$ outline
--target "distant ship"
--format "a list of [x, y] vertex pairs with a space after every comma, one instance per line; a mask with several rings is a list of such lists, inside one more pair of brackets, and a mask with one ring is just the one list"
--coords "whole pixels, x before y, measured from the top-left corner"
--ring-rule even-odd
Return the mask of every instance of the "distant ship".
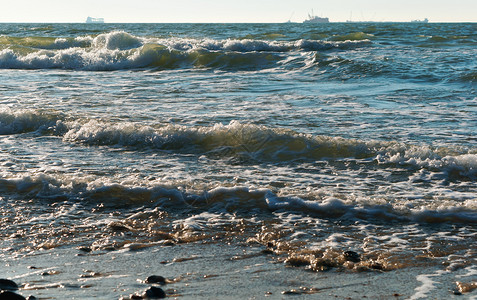
[[429, 22], [428, 18], [423, 19], [425, 20], [413, 20], [410, 22], [415, 23], [428, 23]]
[[86, 23], [104, 23], [104, 19], [102, 18], [93, 18], [88, 16], [86, 20]]
[[305, 23], [329, 23], [329, 18], [320, 17], [316, 16], [315, 17], [312, 10], [312, 15], [308, 14], [308, 19], [302, 22]]
[[286, 23], [295, 23], [297, 22], [292, 22], [291, 19], [293, 17], [294, 13], [293, 11], [290, 17]]

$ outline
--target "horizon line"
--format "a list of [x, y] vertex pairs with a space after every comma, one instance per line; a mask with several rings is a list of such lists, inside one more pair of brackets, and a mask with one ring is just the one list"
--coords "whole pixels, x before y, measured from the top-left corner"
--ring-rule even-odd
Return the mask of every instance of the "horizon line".
[[440, 21], [416, 22], [414, 20], [408, 21], [351, 21], [348, 20], [344, 21], [331, 21], [327, 23], [315, 23], [293, 22], [286, 21], [280, 22], [110, 22], [92, 23], [88, 23], [84, 21], [79, 22], [77, 21], [73, 22], [61, 21], [49, 21], [47, 22], [43, 21], [39, 22], [23, 21], [0, 21], [0, 24], [89, 24], [93, 25], [108, 24], [308, 24], [316, 26], [317, 25], [324, 25], [334, 23], [414, 23], [418, 24], [441, 23], [477, 23], [477, 21]]

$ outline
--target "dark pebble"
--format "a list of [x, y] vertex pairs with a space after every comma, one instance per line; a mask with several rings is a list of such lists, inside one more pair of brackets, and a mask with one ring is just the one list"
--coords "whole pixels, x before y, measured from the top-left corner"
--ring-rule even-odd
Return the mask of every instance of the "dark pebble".
[[36, 300], [38, 299], [34, 296], [31, 295], [27, 297], [26, 300]]
[[266, 255], [273, 254], [274, 254], [274, 251], [271, 249], [268, 248], [263, 250], [262, 249], [261, 253]]
[[154, 275], [150, 276], [145, 280], [145, 284], [146, 283], [150, 284], [157, 283], [162, 285], [166, 283], [166, 279], [162, 276]]
[[146, 297], [156, 299], [161, 298], [165, 298], [166, 296], [164, 290], [158, 287], [151, 287], [145, 291], [145, 295]]
[[355, 262], [356, 263], [361, 261], [360, 255], [356, 252], [348, 250], [344, 252], [344, 256], [347, 261]]
[[18, 286], [14, 281], [6, 279], [0, 279], [0, 290], [18, 290]]
[[77, 249], [80, 250], [80, 251], [88, 253], [92, 251], [92, 249], [88, 247], [81, 247]]
[[372, 269], [378, 270], [382, 270], [384, 269], [382, 264], [378, 263], [373, 263], [371, 266]]
[[0, 300], [26, 300], [25, 297], [22, 296], [13, 292], [9, 291], [4, 291], [0, 293]]

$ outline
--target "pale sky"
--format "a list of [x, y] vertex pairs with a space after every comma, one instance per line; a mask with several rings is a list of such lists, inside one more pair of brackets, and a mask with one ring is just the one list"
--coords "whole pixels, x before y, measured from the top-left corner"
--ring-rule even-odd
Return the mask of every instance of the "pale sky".
[[290, 19], [294, 22], [302, 22], [313, 9], [315, 15], [329, 17], [331, 22], [343, 22], [349, 19], [356, 21], [408, 21], [427, 18], [432, 22], [477, 22], [477, 0], [397, 0], [393, 1], [383, 0], [329, 0], [325, 1], [299, 0], [242, 0], [236, 1], [216, 0], [64, 0], [0, 0], [0, 22], [84, 22], [88, 16], [104, 18], [107, 23], [131, 23], [135, 22], [154, 23], [207, 23], [252, 22], [262, 23], [277, 22], [285, 22]]

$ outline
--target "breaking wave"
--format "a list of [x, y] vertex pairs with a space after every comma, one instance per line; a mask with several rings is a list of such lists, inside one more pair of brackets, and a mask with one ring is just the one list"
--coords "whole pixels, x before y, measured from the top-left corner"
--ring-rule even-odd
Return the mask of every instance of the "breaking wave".
[[66, 142], [93, 145], [132, 147], [136, 149], [146, 149], [169, 150], [181, 153], [191, 153], [222, 159], [231, 157], [242, 158], [252, 162], [271, 162], [276, 163], [340, 159], [344, 158], [363, 159], [382, 165], [413, 166], [439, 172], [443, 172], [451, 176], [458, 176], [467, 180], [477, 180], [477, 149], [434, 147], [426, 145], [407, 145], [403, 143], [373, 140], [348, 139], [339, 137], [305, 134], [290, 130], [232, 121], [226, 125], [219, 123], [212, 126], [197, 126], [193, 127], [171, 124], [152, 126], [141, 125], [134, 123], [113, 123], [95, 120], [72, 120], [58, 113], [32, 110], [24, 110], [16, 112], [7, 109], [0, 112], [0, 134], [14, 134], [37, 131], [60, 136]]
[[371, 43], [368, 39], [341, 40], [337, 41], [313, 40], [281, 41], [270, 41], [247, 39], [238, 40], [234, 39], [218, 40], [209, 39], [159, 38], [134, 36], [121, 30], [94, 36], [82, 36], [74, 38], [34, 37], [16, 37], [0, 36], [0, 68], [13, 69], [53, 69], [93, 70], [100, 71], [145, 68], [172, 69], [177, 68], [231, 68], [235, 69], [268, 68], [277, 66], [278, 62], [287, 60], [288, 56], [303, 53], [316, 51], [339, 50], [363, 47]]
[[225, 157], [245, 157], [257, 161], [280, 162], [347, 158], [362, 159], [371, 159], [380, 164], [390, 164], [407, 165], [452, 173], [456, 172], [461, 176], [474, 180], [477, 175], [477, 153], [473, 150], [462, 151], [462, 149], [434, 148], [428, 146], [406, 145], [395, 142], [367, 141], [326, 136], [317, 136], [299, 133], [293, 131], [231, 121], [228, 125], [218, 124], [211, 127], [190, 127], [175, 125], [169, 125], [157, 128], [132, 124], [113, 124], [90, 121], [83, 124], [76, 122], [70, 125], [60, 124], [68, 128], [62, 139], [66, 141], [77, 142], [95, 145], [114, 145], [157, 148], [158, 149], [173, 149], [180, 151], [194, 152], [220, 158]]
[[57, 121], [62, 119], [62, 115], [60, 114], [48, 111], [26, 110], [28, 109], [14, 111], [9, 108], [0, 108], [0, 135], [14, 134], [30, 132], [40, 130], [46, 130], [55, 126], [56, 126]]

